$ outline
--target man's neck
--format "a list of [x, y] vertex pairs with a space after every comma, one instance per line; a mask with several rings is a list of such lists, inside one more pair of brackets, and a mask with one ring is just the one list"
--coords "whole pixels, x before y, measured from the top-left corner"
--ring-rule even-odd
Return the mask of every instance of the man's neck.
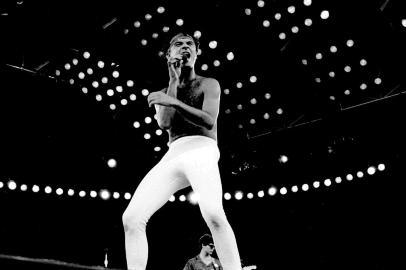
[[202, 251], [201, 251], [199, 255], [201, 259], [205, 260], [206, 261], [212, 258], [209, 253]]
[[191, 81], [192, 81], [196, 78], [196, 74], [194, 68], [188, 67], [183, 67], [181, 73], [182, 71], [180, 79], [180, 84], [185, 84]]

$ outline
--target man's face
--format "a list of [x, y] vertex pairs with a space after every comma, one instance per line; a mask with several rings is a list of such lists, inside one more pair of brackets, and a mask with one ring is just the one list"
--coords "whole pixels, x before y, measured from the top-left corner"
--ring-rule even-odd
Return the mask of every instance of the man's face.
[[176, 58], [180, 59], [185, 55], [187, 59], [188, 59], [186, 63], [182, 63], [186, 66], [194, 66], [197, 57], [196, 46], [192, 38], [185, 36], [180, 36], [172, 42], [172, 44], [168, 52], [167, 58]]
[[211, 255], [212, 255], [213, 251], [214, 251], [215, 247], [213, 243], [208, 243], [210, 244], [204, 245], [202, 246], [205, 252], [206, 252]]

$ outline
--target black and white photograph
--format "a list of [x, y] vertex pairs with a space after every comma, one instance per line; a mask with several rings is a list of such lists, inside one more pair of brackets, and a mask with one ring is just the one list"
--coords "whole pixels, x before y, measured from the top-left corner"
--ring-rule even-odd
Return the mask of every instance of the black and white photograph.
[[406, 225], [404, 219], [406, 165], [406, 2], [399, 0], [116, 0], [1, 0], [0, 9], [0, 269], [61, 270], [295, 270], [390, 270], [402, 268], [402, 248]]

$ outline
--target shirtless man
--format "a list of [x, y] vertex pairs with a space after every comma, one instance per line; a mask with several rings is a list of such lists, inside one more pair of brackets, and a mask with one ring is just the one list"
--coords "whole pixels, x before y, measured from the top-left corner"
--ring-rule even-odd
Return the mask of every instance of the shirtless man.
[[223, 194], [218, 164], [220, 155], [217, 143], [217, 121], [221, 91], [217, 80], [196, 75], [194, 67], [197, 58], [198, 42], [192, 36], [181, 33], [172, 38], [166, 55], [169, 75], [169, 82], [168, 87], [160, 91], [151, 93], [148, 97], [149, 106], [154, 105], [157, 113], [157, 121], [159, 126], [167, 131], [169, 135], [169, 149], [157, 165], [153, 167], [140, 183], [123, 215], [123, 222], [125, 233], [125, 242], [127, 265], [129, 270], [146, 270], [148, 254], [148, 246], [146, 234], [146, 225], [150, 217], [169, 200], [174, 193], [183, 188], [190, 186], [199, 197], [199, 205], [201, 213], [213, 237], [219, 258], [224, 270], [241, 270], [240, 258], [234, 233], [226, 217], [222, 203]]

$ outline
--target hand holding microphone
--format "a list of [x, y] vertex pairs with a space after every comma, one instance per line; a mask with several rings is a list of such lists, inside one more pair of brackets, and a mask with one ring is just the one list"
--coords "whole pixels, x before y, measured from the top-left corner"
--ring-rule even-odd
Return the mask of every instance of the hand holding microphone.
[[186, 63], [188, 59], [188, 56], [185, 54], [179, 56], [170, 58], [168, 61], [168, 66], [170, 79], [170, 83], [175, 81], [178, 82], [181, 74], [181, 69], [185, 62]]

